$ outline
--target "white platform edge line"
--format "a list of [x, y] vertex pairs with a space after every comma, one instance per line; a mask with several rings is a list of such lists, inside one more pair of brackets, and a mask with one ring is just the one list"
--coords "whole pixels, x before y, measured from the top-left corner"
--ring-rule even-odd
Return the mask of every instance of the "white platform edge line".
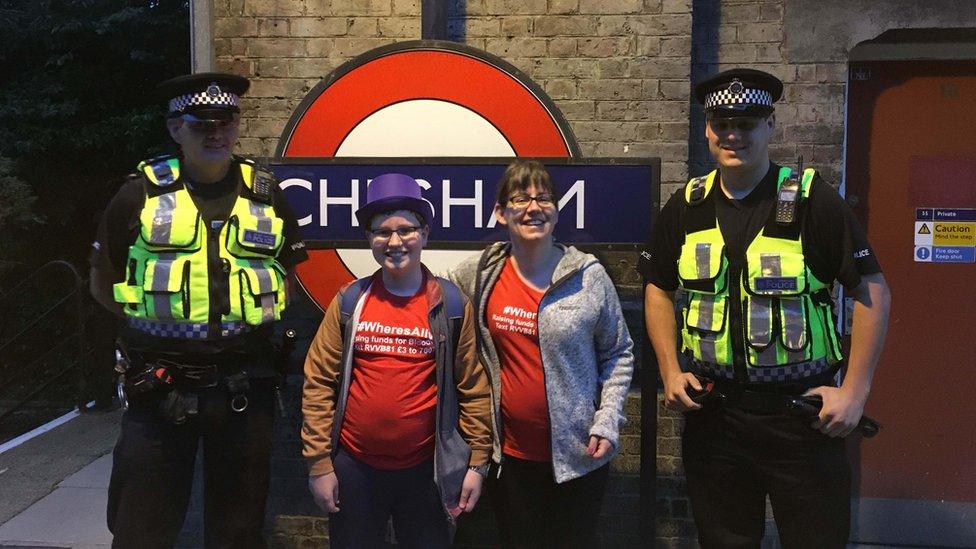
[[[75, 409], [28, 432], [6, 442], [0, 445], [0, 454], [1, 454], [26, 442], [67, 422], [81, 414], [76, 407]], [[87, 408], [93, 405], [94, 401], [87, 403]]]

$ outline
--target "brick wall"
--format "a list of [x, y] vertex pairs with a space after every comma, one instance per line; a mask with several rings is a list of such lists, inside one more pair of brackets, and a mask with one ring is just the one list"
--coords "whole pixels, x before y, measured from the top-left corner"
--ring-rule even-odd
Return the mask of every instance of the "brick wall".
[[[690, 0], [468, 0], [464, 3], [465, 17], [451, 21], [452, 33], [463, 36], [465, 43], [503, 57], [544, 87], [566, 117], [587, 156], [663, 157], [662, 181], [674, 183], [687, 180], [689, 79], [691, 13]], [[306, 93], [335, 67], [365, 51], [394, 42], [420, 38], [420, 0], [349, 0], [341, 2], [319, 2], [296, 0], [214, 0], [216, 69], [250, 75], [254, 81], [244, 104], [245, 115], [240, 144], [243, 153], [270, 157], [287, 119]]]
[[216, 69], [251, 76], [253, 85], [241, 104], [244, 112], [239, 149], [244, 154], [272, 157], [280, 135], [288, 119], [305, 95], [324, 77], [343, 63], [366, 51], [395, 42], [420, 39], [420, 0], [346, 0], [329, 2], [312, 0], [214, 0], [214, 52]]
[[[784, 0], [698, 0], [694, 6], [693, 54], [692, 73], [697, 79], [732, 67], [749, 66], [774, 74], [784, 82], [784, 96], [776, 107], [777, 132], [770, 147], [773, 161], [792, 165], [801, 154], [806, 165], [817, 167], [828, 181], [839, 183], [842, 160], [846, 59], [789, 59], [784, 50]], [[696, 105], [693, 110], [689, 167], [692, 174], [702, 174], [714, 167], [704, 139], [704, 115]]]
[[466, 5], [465, 34], [466, 43], [501, 57], [516, 66], [544, 88], [569, 121], [585, 156], [662, 157], [662, 182], [685, 181], [688, 144], [688, 116], [691, 9], [689, 0], [468, 0]]

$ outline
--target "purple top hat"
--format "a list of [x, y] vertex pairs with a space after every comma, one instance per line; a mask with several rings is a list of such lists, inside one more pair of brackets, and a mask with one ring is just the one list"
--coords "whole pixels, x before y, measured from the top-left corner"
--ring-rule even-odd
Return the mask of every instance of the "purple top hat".
[[366, 196], [366, 204], [359, 209], [355, 213], [360, 226], [367, 228], [372, 217], [381, 213], [399, 210], [408, 210], [416, 212], [422, 216], [424, 224], [430, 224], [434, 216], [433, 207], [421, 194], [421, 187], [415, 179], [403, 174], [391, 173], [377, 176], [368, 184]]

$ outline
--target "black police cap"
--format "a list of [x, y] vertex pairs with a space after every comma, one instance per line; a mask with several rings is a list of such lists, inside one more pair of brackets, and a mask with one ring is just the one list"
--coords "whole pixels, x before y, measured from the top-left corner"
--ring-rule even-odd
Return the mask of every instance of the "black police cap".
[[160, 100], [168, 103], [169, 117], [189, 115], [202, 120], [226, 120], [232, 118], [235, 113], [239, 112], [238, 100], [249, 88], [250, 82], [247, 78], [232, 74], [207, 72], [180, 76], [164, 81], [157, 86], [157, 95]]
[[738, 68], [721, 72], [697, 84], [694, 90], [698, 102], [705, 106], [705, 112], [711, 117], [765, 117], [774, 111], [773, 104], [782, 97], [783, 85], [779, 79], [768, 73], [753, 69]]

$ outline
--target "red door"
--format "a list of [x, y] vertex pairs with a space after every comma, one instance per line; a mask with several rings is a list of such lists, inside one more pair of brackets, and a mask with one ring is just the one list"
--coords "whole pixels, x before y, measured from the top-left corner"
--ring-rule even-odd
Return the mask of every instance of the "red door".
[[857, 494], [860, 498], [855, 515], [855, 539], [866, 542], [911, 543], [926, 546], [976, 546], [976, 263], [917, 262], [915, 258], [916, 208], [976, 208], [976, 62], [888, 62], [854, 63], [849, 91], [846, 193], [881, 261], [893, 298], [887, 343], [876, 372], [867, 412], [885, 425], [878, 437], [860, 442]]

